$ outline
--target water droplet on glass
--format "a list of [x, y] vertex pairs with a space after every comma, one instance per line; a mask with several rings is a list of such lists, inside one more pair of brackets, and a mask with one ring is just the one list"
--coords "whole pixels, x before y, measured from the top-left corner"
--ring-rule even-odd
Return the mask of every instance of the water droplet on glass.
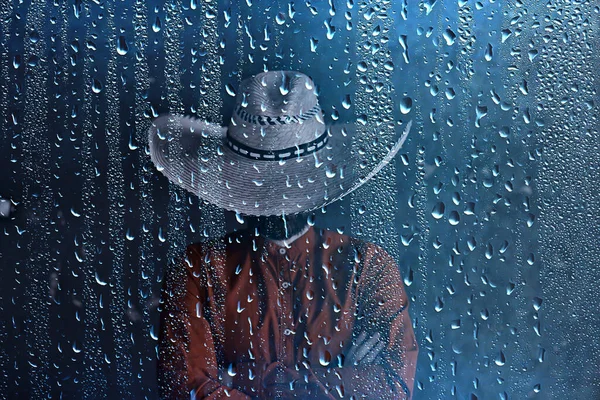
[[491, 259], [493, 256], [493, 247], [491, 243], [488, 243], [486, 247], [485, 256], [487, 259]]
[[28, 66], [33, 67], [37, 66], [39, 60], [38, 56], [34, 55], [33, 55], [28, 59], [27, 64]]
[[279, 12], [276, 17], [276, 23], [279, 25], [283, 25], [285, 22], [286, 17], [284, 13], [280, 12]]
[[318, 45], [318, 40], [314, 38], [311, 38], [310, 41], [310, 51], [314, 53], [315, 53]]
[[535, 257], [533, 253], [530, 253], [527, 257], [527, 259], [526, 260], [528, 265], [533, 265], [535, 262]]
[[245, 222], [243, 217], [240, 213], [236, 211], [235, 214], [236, 219], [238, 223], [243, 224]]
[[476, 127], [480, 127], [480, 123], [481, 119], [487, 115], [488, 110], [486, 106], [477, 106], [476, 109], [476, 118], [475, 125]]
[[119, 36], [119, 38], [117, 42], [117, 53], [122, 56], [127, 54], [128, 52], [128, 46], [126, 40], [124, 36]]
[[329, 40], [333, 39], [333, 38], [335, 34], [336, 28], [331, 24], [332, 18], [329, 18], [323, 22], [325, 26], [327, 31], [326, 34], [327, 39]]
[[476, 240], [475, 238], [471, 236], [467, 241], [467, 245], [470, 251], [474, 251], [474, 250], [476, 247]]
[[155, 21], [152, 26], [152, 30], [156, 33], [158, 33], [161, 29], [161, 22], [159, 17], [157, 16], [155, 20]]
[[328, 178], [332, 178], [336, 176], [336, 172], [330, 167], [332, 166], [327, 166], [326, 169], [326, 177]]
[[226, 93], [230, 96], [234, 97], [236, 96], [236, 92], [232, 85], [228, 83], [225, 86]]
[[541, 307], [543, 301], [542, 299], [538, 297], [534, 297], [533, 302], [533, 307], [535, 311], [539, 311], [539, 310]]
[[77, 342], [75, 341], [74, 340], [72, 347], [73, 352], [77, 354], [78, 353], [80, 353], [82, 349], [81, 348], [77, 346]]
[[153, 340], [158, 341], [159, 338], [155, 328], [153, 324], [150, 328], [150, 336]]
[[228, 366], [227, 372], [230, 377], [233, 377], [237, 375], [237, 372], [235, 368], [231, 362]]
[[407, 114], [411, 112], [413, 102], [411, 97], [404, 97], [400, 102], [400, 110], [402, 114]]
[[432, 211], [432, 216], [436, 219], [440, 219], [444, 216], [445, 208], [445, 204], [442, 202], [438, 202], [434, 207]]
[[458, 212], [456, 211], [452, 211], [449, 216], [449, 223], [454, 226], [459, 224], [460, 220], [460, 216]]
[[21, 60], [21, 56], [19, 55], [15, 55], [13, 58], [13, 67], [14, 69], [18, 69], [20, 66], [22, 61]]
[[496, 365], [501, 366], [505, 365], [506, 361], [504, 353], [501, 350], [498, 355], [495, 359], [494, 362], [495, 360]]
[[436, 299], [435, 306], [434, 308], [436, 312], [441, 312], [444, 306], [443, 300], [438, 296]]
[[342, 105], [344, 109], [348, 109], [350, 108], [352, 104], [351, 99], [349, 94], [346, 94], [343, 99], [342, 101]]
[[485, 308], [480, 312], [480, 316], [484, 321], [489, 319], [489, 312], [487, 308]]
[[426, 15], [429, 15], [433, 9], [437, 2], [437, 0], [424, 0], [423, 2], [423, 6], [424, 6], [426, 11]]
[[102, 86], [101, 82], [96, 79], [93, 79], [92, 86], [92, 92], [97, 94], [101, 92], [102, 90]]
[[537, 57], [538, 53], [538, 51], [534, 49], [528, 52], [528, 57], [531, 62]]
[[506, 294], [509, 295], [511, 295], [515, 289], [516, 287], [516, 285], [514, 283], [510, 282], [507, 286], [506, 290]]
[[331, 360], [331, 355], [329, 351], [326, 350], [320, 354], [319, 359], [319, 363], [323, 366], [327, 366], [330, 364]]
[[411, 286], [414, 280], [414, 273], [412, 269], [409, 269], [408, 274], [404, 276], [404, 284], [407, 286]]
[[33, 44], [37, 43], [40, 39], [40, 35], [39, 34], [36, 30], [32, 30], [30, 33], [29, 39]]
[[484, 57], [487, 62], [491, 61], [493, 57], [493, 47], [492, 45], [488, 43], [486, 48], [485, 50]]
[[443, 37], [447, 45], [449, 46], [453, 45], [456, 39], [456, 34], [450, 29], [446, 29], [443, 34]]
[[98, 284], [102, 286], [106, 286], [107, 284], [107, 282], [103, 281], [99, 276], [97, 272], [95, 274], [95, 279]]

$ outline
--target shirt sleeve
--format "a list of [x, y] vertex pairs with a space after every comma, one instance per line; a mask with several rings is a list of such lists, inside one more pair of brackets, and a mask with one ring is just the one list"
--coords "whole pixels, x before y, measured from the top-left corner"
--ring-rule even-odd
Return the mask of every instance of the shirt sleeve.
[[343, 366], [339, 368], [315, 368], [314, 373], [334, 398], [354, 396], [360, 398], [384, 400], [389, 399], [411, 399], [415, 376], [418, 348], [408, 310], [409, 303], [398, 267], [392, 257], [381, 247], [368, 243], [363, 252], [364, 263], [361, 275], [358, 280], [357, 293], [357, 316], [353, 332], [354, 338], [364, 330], [369, 338], [379, 331], [380, 339], [385, 341], [385, 347], [374, 363], [369, 365]]
[[199, 399], [251, 399], [240, 391], [223, 386], [218, 379], [218, 367], [210, 325], [204, 314], [205, 292], [200, 282], [201, 278], [198, 266], [194, 262], [199, 263], [202, 259], [196, 248], [198, 244], [188, 246], [184, 255], [180, 257], [174, 267], [166, 271], [161, 296], [162, 309], [160, 316], [158, 375], [160, 398], [174, 400], [194, 398]]

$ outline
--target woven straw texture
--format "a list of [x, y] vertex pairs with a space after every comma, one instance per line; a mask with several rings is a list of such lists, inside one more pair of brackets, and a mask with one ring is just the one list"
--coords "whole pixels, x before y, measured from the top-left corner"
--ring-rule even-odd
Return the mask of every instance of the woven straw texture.
[[[321, 112], [305, 122], [264, 127], [236, 120], [235, 115], [228, 129], [189, 116], [163, 115], [154, 120], [149, 132], [150, 156], [157, 169], [171, 181], [201, 198], [222, 208], [247, 215], [271, 215], [292, 214], [321, 207], [341, 198], [362, 185], [390, 161], [401, 147], [408, 134], [410, 122], [402, 135], [392, 146], [390, 150], [378, 155], [369, 154], [360, 156], [351, 150], [351, 144], [359, 130], [355, 124], [324, 126]], [[279, 71], [264, 73], [243, 82], [237, 94], [238, 101], [249, 114], [276, 117], [283, 115], [299, 115], [314, 107], [317, 103], [312, 81], [303, 74]], [[327, 129], [328, 141], [324, 147], [314, 153], [285, 160], [254, 160], [236, 153], [226, 145], [228, 130], [230, 136], [251, 147], [262, 149], [281, 149], [312, 141]]]

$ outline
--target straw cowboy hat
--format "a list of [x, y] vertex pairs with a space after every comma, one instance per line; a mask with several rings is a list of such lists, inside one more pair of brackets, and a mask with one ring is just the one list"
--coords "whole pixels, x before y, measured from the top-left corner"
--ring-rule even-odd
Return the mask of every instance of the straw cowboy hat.
[[243, 81], [236, 94], [236, 105], [228, 128], [187, 116], [163, 115], [155, 119], [149, 131], [150, 156], [157, 169], [171, 181], [197, 196], [220, 207], [247, 215], [275, 215], [290, 214], [317, 209], [341, 198], [365, 183], [393, 158], [407, 137], [412, 121], [407, 124], [400, 138], [378, 154], [369, 154], [351, 149], [351, 140], [358, 131], [355, 124], [326, 125], [318, 101], [313, 81], [303, 73], [288, 71], [271, 71], [261, 73]]

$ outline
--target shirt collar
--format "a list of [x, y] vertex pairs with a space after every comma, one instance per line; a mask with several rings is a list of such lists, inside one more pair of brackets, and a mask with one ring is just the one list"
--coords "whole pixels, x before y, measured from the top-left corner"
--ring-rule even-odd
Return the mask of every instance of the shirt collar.
[[[265, 247], [268, 253], [281, 255], [284, 254], [288, 254], [292, 258], [306, 252], [308, 248], [314, 246], [316, 241], [316, 235], [314, 226], [308, 225], [308, 229], [298, 237], [290, 243], [279, 244], [277, 241], [267, 238], [261, 236], [259, 237], [262, 243]], [[282, 253], [280, 249], [286, 250]]]
[[289, 238], [288, 238], [281, 240], [275, 240], [271, 239], [271, 241], [281, 247], [290, 247], [291, 243], [303, 236], [308, 230], [311, 227], [308, 223], [301, 231], [294, 235]]

